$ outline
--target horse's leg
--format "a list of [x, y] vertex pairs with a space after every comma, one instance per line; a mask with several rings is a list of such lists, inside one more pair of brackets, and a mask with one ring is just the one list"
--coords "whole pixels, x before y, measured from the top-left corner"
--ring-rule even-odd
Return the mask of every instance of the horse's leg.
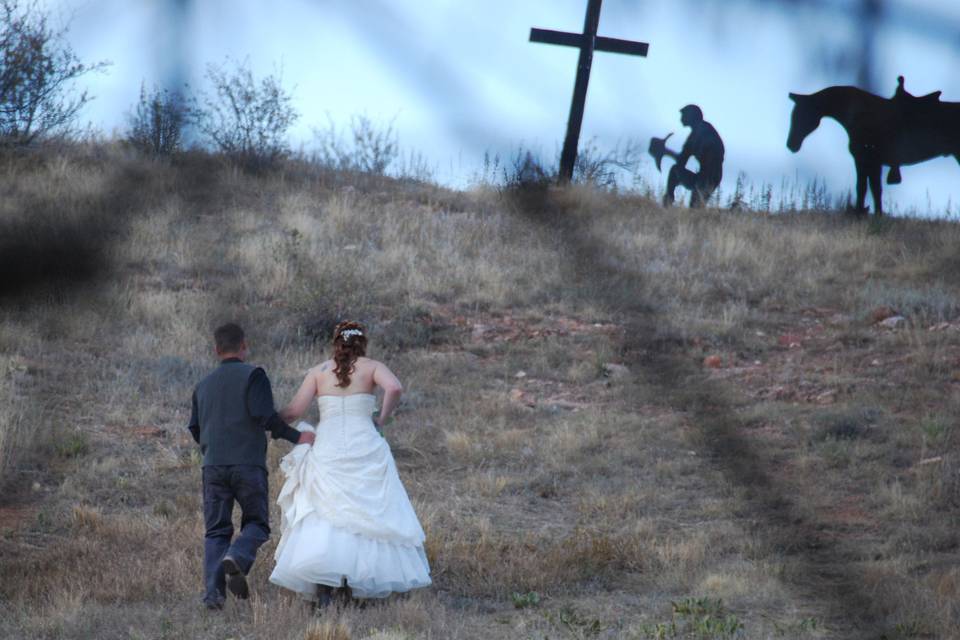
[[865, 202], [867, 187], [867, 170], [866, 163], [862, 160], [855, 157], [855, 163], [857, 176], [856, 181], [856, 205], [855, 212], [862, 213], [865, 211]]
[[867, 165], [869, 184], [873, 199], [874, 205], [874, 211], [877, 216], [882, 216], [882, 165], [878, 163]]

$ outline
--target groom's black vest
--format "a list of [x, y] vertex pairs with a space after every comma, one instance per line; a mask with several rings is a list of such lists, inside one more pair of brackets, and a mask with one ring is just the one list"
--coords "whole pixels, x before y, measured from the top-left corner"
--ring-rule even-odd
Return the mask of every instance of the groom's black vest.
[[203, 466], [220, 465], [252, 465], [266, 467], [267, 440], [264, 427], [259, 420], [250, 415], [247, 405], [247, 391], [250, 377], [257, 367], [238, 361], [229, 361], [223, 363], [196, 386], [196, 399], [199, 422], [199, 440], [203, 457]]

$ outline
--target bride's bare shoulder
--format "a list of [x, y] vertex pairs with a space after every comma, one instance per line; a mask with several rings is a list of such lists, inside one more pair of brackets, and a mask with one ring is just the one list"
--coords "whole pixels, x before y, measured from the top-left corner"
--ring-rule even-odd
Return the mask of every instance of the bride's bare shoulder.
[[335, 368], [335, 366], [332, 360], [327, 360], [320, 363], [311, 369], [310, 373], [315, 375], [320, 374], [331, 371]]

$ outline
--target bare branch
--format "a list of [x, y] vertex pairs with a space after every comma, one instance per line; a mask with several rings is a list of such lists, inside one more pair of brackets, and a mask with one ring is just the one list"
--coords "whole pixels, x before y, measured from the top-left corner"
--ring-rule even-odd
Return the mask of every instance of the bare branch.
[[89, 64], [81, 62], [65, 40], [66, 29], [58, 31], [50, 27], [48, 15], [41, 10], [37, 2], [23, 2], [19, 0], [1, 0], [0, 5], [0, 144], [23, 146], [50, 135], [64, 135], [71, 132], [79, 110], [93, 98], [84, 90], [77, 94], [71, 90], [75, 80], [92, 71], [103, 71], [109, 64], [105, 62]]

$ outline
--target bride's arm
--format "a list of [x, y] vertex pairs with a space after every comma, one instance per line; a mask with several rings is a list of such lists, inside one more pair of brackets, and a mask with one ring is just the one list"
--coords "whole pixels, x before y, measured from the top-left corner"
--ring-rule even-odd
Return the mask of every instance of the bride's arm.
[[280, 417], [286, 422], [291, 423], [301, 417], [307, 410], [316, 394], [317, 385], [314, 375], [314, 371], [310, 370], [307, 374], [301, 386], [289, 404], [279, 412]]
[[373, 381], [376, 385], [383, 389], [384, 395], [379, 417], [377, 421], [378, 426], [382, 427], [398, 404], [403, 389], [401, 383], [385, 364], [378, 362], [374, 370]]

